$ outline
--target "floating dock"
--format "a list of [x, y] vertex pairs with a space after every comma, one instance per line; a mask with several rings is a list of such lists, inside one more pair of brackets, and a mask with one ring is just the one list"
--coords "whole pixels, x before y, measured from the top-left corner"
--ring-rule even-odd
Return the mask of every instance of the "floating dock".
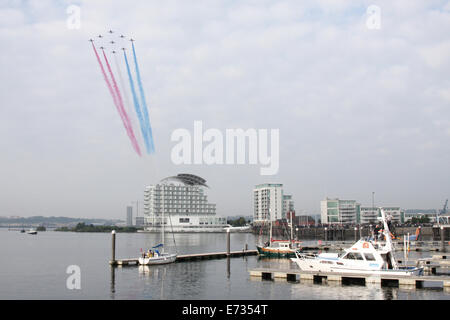
[[259, 277], [263, 279], [273, 280], [277, 278], [289, 281], [305, 280], [320, 282], [344, 282], [350, 280], [358, 280], [367, 283], [377, 283], [381, 285], [395, 283], [400, 286], [414, 286], [418, 288], [422, 287], [424, 282], [433, 282], [439, 284], [446, 289], [450, 289], [450, 276], [422, 276], [378, 275], [365, 275], [349, 273], [324, 272], [308, 271], [297, 269], [291, 269], [287, 270], [283, 269], [261, 268], [249, 269], [250, 277]]
[[[242, 250], [240, 251], [232, 251], [228, 253], [226, 252], [204, 253], [194, 254], [178, 255], [175, 262], [191, 261], [195, 260], [199, 260], [220, 259], [230, 257], [239, 257], [246, 256], [257, 255], [257, 250]], [[138, 258], [133, 258], [129, 259], [124, 259], [110, 260], [109, 264], [114, 266], [135, 265], [139, 264]]]

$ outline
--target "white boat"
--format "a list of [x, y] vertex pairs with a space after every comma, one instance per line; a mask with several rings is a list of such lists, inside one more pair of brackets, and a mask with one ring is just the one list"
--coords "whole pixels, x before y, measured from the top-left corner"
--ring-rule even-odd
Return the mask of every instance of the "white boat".
[[[162, 242], [155, 246], [151, 248], [155, 250], [148, 250], [148, 252], [142, 252], [138, 260], [139, 265], [154, 265], [167, 264], [175, 262], [177, 257], [177, 253], [164, 253], [164, 245], [165, 235], [164, 230], [165, 230], [163, 222], [161, 231], [162, 230], [161, 234]], [[164, 206], [162, 212], [162, 218], [164, 222]], [[169, 214], [169, 220], [171, 220]], [[160, 248], [161, 252], [158, 250]], [[175, 238], [174, 241], [175, 244]]]
[[37, 234], [37, 231], [35, 229], [31, 229], [25, 232], [28, 234], [32, 234], [33, 235]]
[[[142, 265], [153, 265], [166, 264], [175, 262], [177, 255], [176, 253], [161, 253], [156, 249], [150, 253], [143, 253], [141, 257], [139, 259], [139, 264]], [[156, 247], [152, 247], [154, 248], [159, 247], [157, 245]]]
[[423, 273], [423, 267], [413, 267], [399, 266], [394, 256], [394, 249], [384, 210], [381, 207], [381, 219], [384, 224], [384, 228], [383, 233], [386, 241], [381, 242], [367, 238], [363, 238], [358, 241], [351, 247], [347, 249], [342, 254], [334, 253], [308, 254], [297, 252], [295, 253], [296, 257], [290, 259], [296, 263], [301, 270], [325, 272], [348, 273], [370, 275], [404, 275], [408, 276], [415, 275], [419, 275]]

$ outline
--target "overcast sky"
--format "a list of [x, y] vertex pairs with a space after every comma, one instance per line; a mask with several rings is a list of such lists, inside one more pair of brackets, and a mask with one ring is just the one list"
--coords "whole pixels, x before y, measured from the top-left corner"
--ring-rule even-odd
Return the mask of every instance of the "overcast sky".
[[[207, 179], [209, 200], [217, 204], [217, 215], [253, 215], [252, 188], [259, 183], [283, 183], [285, 192], [293, 195], [297, 213], [319, 214], [321, 200], [328, 196], [359, 200], [363, 205], [371, 205], [373, 191], [376, 205], [396, 205], [405, 208], [441, 208], [450, 190], [450, 1], [328, 1], [268, 0], [64, 1], [0, 1], [0, 151], [0, 215], [35, 215], [125, 219], [126, 206], [137, 200], [142, 201], [145, 186], [177, 173], [193, 173]], [[134, 37], [155, 140], [156, 154], [138, 157], [132, 147], [103, 79], [88, 40], [110, 29]], [[174, 165], [169, 154], [176, 143], [170, 140], [171, 133], [180, 127], [193, 132], [194, 120], [202, 120], [204, 129], [215, 128], [223, 132], [228, 128], [280, 129], [280, 167], [277, 175], [260, 176], [260, 165]], [[72, 4], [81, 7], [80, 29], [68, 29], [66, 9]], [[368, 29], [366, 10], [371, 4], [381, 8], [380, 29]]]

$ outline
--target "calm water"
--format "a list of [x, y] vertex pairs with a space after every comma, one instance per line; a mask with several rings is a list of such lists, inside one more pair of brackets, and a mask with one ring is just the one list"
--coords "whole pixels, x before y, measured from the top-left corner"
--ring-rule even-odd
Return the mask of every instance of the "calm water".
[[[144, 268], [135, 267], [111, 268], [108, 263], [111, 256], [111, 235], [107, 233], [69, 233], [49, 231], [31, 235], [0, 228], [0, 299], [197, 299], [277, 299], [333, 299], [362, 299], [366, 300], [413, 299], [450, 300], [450, 291], [426, 286], [420, 289], [408, 289], [375, 285], [355, 285], [303, 283], [280, 280], [273, 281], [256, 279], [249, 276], [248, 269], [256, 267], [276, 267], [287, 268], [292, 265], [289, 259], [262, 259], [254, 256], [229, 259], [229, 265], [226, 259], [176, 263], [168, 265]], [[175, 234], [175, 240], [179, 254], [226, 251], [226, 234]], [[116, 258], [129, 258], [138, 256], [140, 248], [149, 248], [159, 242], [159, 234], [126, 234], [118, 233], [116, 239]], [[255, 236], [251, 234], [233, 234], [231, 236], [231, 250], [241, 250], [247, 242], [249, 249], [255, 249]], [[68, 290], [66, 284], [69, 275], [66, 271], [69, 265], [78, 265], [81, 271], [81, 290]], [[173, 246], [173, 236], [168, 234], [166, 241], [168, 245]], [[432, 253], [423, 253], [424, 257]]]

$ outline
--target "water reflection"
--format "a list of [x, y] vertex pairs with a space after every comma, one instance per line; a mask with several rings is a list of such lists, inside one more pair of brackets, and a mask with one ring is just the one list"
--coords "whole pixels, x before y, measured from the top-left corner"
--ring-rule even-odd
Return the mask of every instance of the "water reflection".
[[298, 267], [291, 259], [287, 258], [274, 258], [261, 256], [257, 256], [257, 260], [259, 265], [259, 267], [266, 268], [274, 268], [286, 270], [289, 269], [294, 269], [294, 270], [298, 269]]
[[[181, 296], [214, 299], [214, 294], [219, 287], [215, 288], [204, 279], [214, 277], [220, 283], [221, 273], [227, 280], [222, 288], [222, 294], [226, 298], [231, 298], [237, 293], [231, 289], [237, 284], [232, 285], [231, 276], [231, 260], [240, 268], [248, 269], [248, 262], [250, 261], [260, 267], [283, 269], [295, 269], [296, 265], [289, 259], [280, 258], [252, 257], [228, 258], [224, 259], [187, 262], [181, 262], [169, 265], [129, 267], [121, 269], [129, 277], [138, 270], [138, 284], [134, 289], [130, 298], [140, 297], [146, 299], [173, 299]], [[443, 290], [417, 289], [413, 286], [388, 286], [377, 283], [361, 283], [329, 281], [298, 280], [290, 281], [275, 278], [271, 281], [263, 280], [259, 277], [250, 277], [239, 269], [237, 273], [237, 279], [243, 274], [254, 285], [260, 283], [262, 291], [254, 292], [253, 298], [276, 299], [282, 296], [295, 300], [308, 299], [342, 299], [365, 300], [384, 300], [415, 299], [418, 295], [431, 298]], [[115, 279], [116, 268], [111, 267], [111, 281], [110, 298], [114, 299], [117, 293]], [[126, 279], [122, 279], [121, 287], [128, 284]], [[248, 286], [245, 281], [240, 284], [244, 287]], [[125, 291], [130, 290], [127, 288], [119, 291]], [[222, 267], [224, 273], [220, 272]]]
[[383, 287], [382, 293], [382, 299], [385, 300], [397, 300], [398, 296], [398, 290], [397, 288], [389, 287]]
[[114, 266], [110, 266], [110, 272], [111, 276], [110, 283], [110, 298], [113, 299], [115, 298], [115, 268]]
[[[450, 300], [450, 288], [430, 288], [429, 283], [420, 288], [399, 286], [399, 288], [383, 287], [379, 284], [362, 286], [348, 285], [344, 286], [338, 282], [328, 282], [318, 283], [302, 281], [269, 281], [249, 276], [249, 269], [258, 268], [296, 269], [289, 259], [277, 259], [252, 256], [241, 258], [219, 259], [184, 262], [180, 262], [164, 266], [122, 267], [110, 267], [111, 234], [51, 232], [43, 233], [31, 242], [31, 238], [19, 233], [0, 229], [0, 243], [8, 245], [0, 245], [0, 257], [6, 257], [2, 261], [0, 283], [0, 299], [73, 299], [81, 297], [88, 299], [229, 299], [256, 299], [260, 300], [277, 299], [360, 299], [364, 300], [407, 299]], [[226, 234], [179, 234], [175, 236], [179, 254], [226, 251]], [[133, 233], [129, 234], [119, 233], [116, 239], [116, 258], [131, 258], [139, 255], [139, 249], [152, 246], [160, 240], [159, 235]], [[67, 290], [65, 285], [67, 278], [66, 269], [68, 264], [76, 264], [82, 267], [85, 286], [77, 294], [72, 290]], [[231, 251], [241, 250], [247, 242], [252, 250], [255, 234], [232, 234], [231, 235]], [[410, 259], [429, 257], [432, 253], [410, 251]], [[60, 258], [67, 256], [70, 251], [70, 262]], [[399, 252], [399, 259], [404, 257], [403, 252]], [[171, 245], [171, 236], [165, 239]], [[231, 277], [231, 264], [233, 264], [233, 277]], [[31, 249], [27, 250], [28, 241]], [[28, 268], [32, 263], [35, 268]]]

